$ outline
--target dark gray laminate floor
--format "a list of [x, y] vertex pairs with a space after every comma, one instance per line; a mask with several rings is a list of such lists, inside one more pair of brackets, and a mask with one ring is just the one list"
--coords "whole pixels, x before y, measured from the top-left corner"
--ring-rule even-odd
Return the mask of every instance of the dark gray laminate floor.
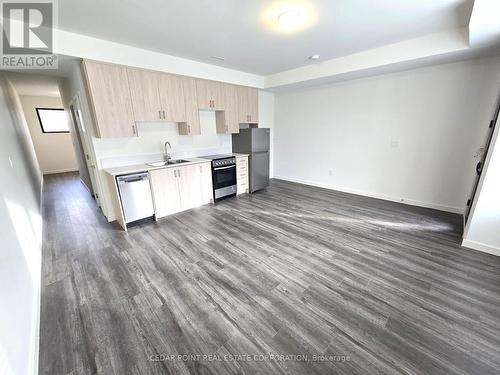
[[[268, 191], [224, 201], [130, 229], [128, 234], [107, 223], [74, 174], [46, 176], [44, 190], [44, 220], [43, 276], [40, 344], [40, 374], [243, 374], [496, 374], [500, 374], [500, 258], [464, 249], [459, 246], [460, 218], [455, 215], [274, 180]], [[150, 360], [156, 354], [216, 354], [218, 361], [200, 360]], [[224, 355], [251, 355], [269, 353], [291, 355], [276, 361], [241, 357], [234, 361]], [[313, 361], [313, 355], [348, 355], [348, 361]], [[293, 355], [303, 355], [303, 361], [294, 360]]]

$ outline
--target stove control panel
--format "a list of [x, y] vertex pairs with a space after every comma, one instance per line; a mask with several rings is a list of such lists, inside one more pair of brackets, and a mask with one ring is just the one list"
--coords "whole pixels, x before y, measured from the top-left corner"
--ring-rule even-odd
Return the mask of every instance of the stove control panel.
[[235, 157], [231, 157], [229, 158], [214, 160], [213, 161], [213, 167], [217, 167], [228, 166], [236, 164], [236, 159]]

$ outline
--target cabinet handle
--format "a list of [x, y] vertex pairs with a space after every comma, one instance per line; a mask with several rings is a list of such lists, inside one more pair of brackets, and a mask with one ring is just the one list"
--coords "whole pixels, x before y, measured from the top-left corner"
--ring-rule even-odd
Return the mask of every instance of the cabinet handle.
[[177, 170], [174, 170], [174, 177], [177, 177]]
[[132, 125], [133, 134], [136, 134], [135, 125]]
[[191, 129], [189, 124], [188, 126], [188, 131], [189, 135], [191, 133]]
[[159, 112], [159, 119], [162, 119], [161, 110], [157, 111]]
[[178, 177], [182, 176], [181, 175], [181, 170], [179, 169], [177, 170], [178, 174]]
[[165, 110], [162, 111], [163, 115], [163, 119], [166, 119], [165, 112]]

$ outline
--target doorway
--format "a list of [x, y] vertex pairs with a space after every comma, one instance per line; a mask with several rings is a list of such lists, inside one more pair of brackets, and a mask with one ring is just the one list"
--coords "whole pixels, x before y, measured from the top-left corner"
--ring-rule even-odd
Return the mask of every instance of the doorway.
[[476, 198], [477, 192], [479, 185], [480, 180], [484, 165], [488, 155], [498, 119], [500, 111], [500, 95], [493, 117], [490, 122], [485, 144], [480, 150], [478, 156], [480, 160], [476, 165], [476, 172], [474, 181], [471, 193], [468, 200], [464, 216], [464, 228], [466, 228], [473, 205]]
[[88, 132], [82, 115], [81, 102], [77, 94], [69, 104], [69, 108], [70, 116], [75, 134], [75, 142], [79, 151], [81, 167], [80, 170], [80, 176], [83, 183], [90, 192], [99, 207], [101, 207], [100, 200], [97, 190], [97, 185], [96, 166], [95, 161], [91, 154], [89, 142], [91, 142], [90, 136]]

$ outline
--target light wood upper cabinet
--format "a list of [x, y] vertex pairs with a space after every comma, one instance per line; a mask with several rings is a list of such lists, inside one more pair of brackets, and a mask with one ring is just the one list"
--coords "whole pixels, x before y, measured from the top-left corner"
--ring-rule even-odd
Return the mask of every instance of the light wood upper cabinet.
[[179, 123], [179, 134], [184, 135], [196, 135], [201, 134], [200, 123], [200, 117], [197, 103], [196, 86], [196, 82], [194, 78], [186, 77], [182, 77], [182, 84], [184, 96], [185, 104], [186, 121]]
[[97, 136], [105, 138], [137, 136], [136, 122], [174, 122], [178, 124], [179, 134], [186, 135], [194, 135], [201, 134], [199, 109], [216, 110], [216, 128], [218, 133], [239, 133], [239, 123], [258, 123], [258, 101], [256, 89], [213, 81], [116, 65], [84, 60], [83, 68], [94, 115]]
[[247, 93], [249, 121], [252, 123], [258, 123], [258, 90], [254, 88], [249, 87], [248, 89], [247, 87]]
[[217, 133], [239, 133], [239, 123], [238, 98], [238, 86], [230, 84], [224, 84], [225, 104], [226, 107], [224, 111], [216, 111], [216, 125]]
[[258, 123], [258, 94], [257, 89], [249, 87], [239, 86], [237, 91], [238, 103], [238, 110], [239, 114], [238, 117], [240, 123]]
[[183, 89], [183, 85], [182, 83], [183, 77], [171, 74], [161, 73], [159, 76], [158, 85], [160, 96], [161, 107], [164, 112], [164, 120], [172, 122], [186, 122], [186, 106]]
[[224, 84], [221, 82], [207, 80], [197, 79], [196, 83], [198, 106], [199, 109], [214, 110], [225, 110], [225, 101]]
[[82, 63], [85, 80], [87, 85], [92, 108], [93, 115], [96, 127], [96, 135], [100, 138], [107, 138], [130, 137], [137, 136], [132, 106], [132, 102], [127, 75], [127, 69], [122, 66], [85, 60]]
[[135, 121], [140, 122], [144, 122], [163, 121], [163, 114], [161, 110], [160, 98], [158, 88], [159, 73], [140, 69], [132, 69], [128, 68], [127, 72], [130, 90]]

